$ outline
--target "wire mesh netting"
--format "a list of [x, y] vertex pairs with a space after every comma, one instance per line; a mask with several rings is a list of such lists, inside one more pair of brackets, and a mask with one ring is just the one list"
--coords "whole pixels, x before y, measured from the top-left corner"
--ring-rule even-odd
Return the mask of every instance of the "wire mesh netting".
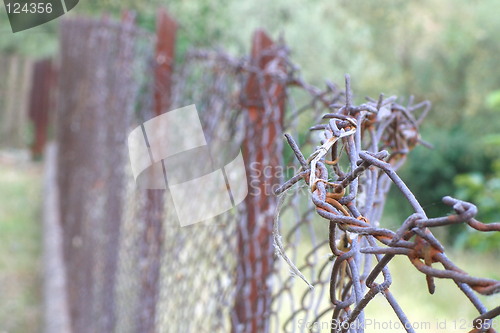
[[[383, 294], [408, 333], [414, 330], [390, 290], [391, 278], [387, 265], [395, 255], [407, 256], [415, 267], [415, 274], [422, 271], [432, 294], [434, 277], [452, 279], [481, 314], [475, 322], [478, 331], [487, 331], [491, 319], [498, 315], [498, 307], [488, 312], [476, 295], [499, 293], [499, 281], [469, 276], [446, 258], [442, 244], [429, 231], [436, 226], [465, 223], [480, 231], [500, 231], [499, 223], [484, 224], [474, 219], [476, 207], [450, 197], [443, 200], [456, 214], [430, 219], [396, 172], [414, 146], [422, 142], [418, 129], [430, 107], [428, 102], [400, 104], [395, 97], [372, 99], [361, 105], [353, 106], [349, 78], [344, 89], [328, 81], [322, 89], [304, 82], [297, 67], [290, 60], [285, 44], [273, 42], [262, 33], [256, 34], [251, 57], [236, 58], [222, 51], [190, 50], [174, 71], [171, 92], [171, 109], [196, 104], [206, 140], [213, 154], [232, 156], [242, 150], [247, 171], [248, 197], [235, 209], [192, 226], [181, 227], [169, 191], [139, 189], [133, 180], [126, 152], [127, 133], [154, 117], [154, 92], [159, 90], [153, 79], [157, 63], [154, 58], [153, 37], [130, 24], [74, 19], [65, 21], [61, 36], [58, 129], [59, 161], [59, 186], [68, 294], [72, 331], [79, 332], [315, 332], [322, 329], [306, 323], [328, 322], [330, 331], [363, 332], [364, 309], [376, 294]], [[416, 211], [395, 232], [383, 227], [382, 213], [390, 184], [395, 184]], [[193, 188], [193, 209], [197, 208], [196, 194], [205, 188]]]

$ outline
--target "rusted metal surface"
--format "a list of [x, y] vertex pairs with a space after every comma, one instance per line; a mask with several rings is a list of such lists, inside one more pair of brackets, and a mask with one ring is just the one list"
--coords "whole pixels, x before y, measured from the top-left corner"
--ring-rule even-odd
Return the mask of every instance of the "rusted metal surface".
[[32, 158], [37, 159], [42, 157], [43, 151], [47, 140], [50, 112], [50, 111], [54, 106], [53, 100], [54, 96], [55, 77], [56, 73], [51, 59], [46, 59], [35, 62], [33, 66], [33, 71], [30, 96], [29, 112], [29, 116], [33, 126], [33, 139], [31, 146]]
[[175, 55], [175, 47], [177, 24], [175, 20], [170, 16], [166, 10], [160, 9], [157, 14], [156, 41], [155, 68], [155, 87], [154, 91], [155, 105], [155, 114], [159, 115], [167, 111], [171, 104], [172, 77]]
[[[235, 301], [235, 316], [233, 320], [233, 332], [262, 332], [268, 330], [268, 320], [271, 302], [271, 287], [268, 282], [273, 266], [272, 228], [270, 223], [275, 205], [275, 199], [269, 195], [273, 186], [279, 182], [279, 178], [267, 175], [266, 169], [275, 170], [281, 165], [281, 147], [279, 137], [282, 132], [284, 111], [284, 84], [275, 81], [265, 72], [271, 70], [285, 74], [284, 62], [276, 45], [264, 31], [258, 30], [253, 35], [250, 65], [260, 70], [249, 74], [246, 90], [246, 94], [243, 98], [242, 105], [247, 108], [248, 116], [247, 130], [243, 146], [243, 154], [246, 166], [250, 192], [245, 201], [246, 209], [245, 219], [241, 221], [238, 227], [238, 248], [239, 254], [237, 270], [237, 278], [239, 285]], [[258, 184], [254, 188], [251, 184]]]

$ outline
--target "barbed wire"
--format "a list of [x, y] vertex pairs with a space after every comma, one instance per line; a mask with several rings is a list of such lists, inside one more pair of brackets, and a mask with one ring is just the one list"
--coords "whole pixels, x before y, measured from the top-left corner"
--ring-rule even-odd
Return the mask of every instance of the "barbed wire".
[[[414, 104], [412, 98], [406, 106], [396, 103], [396, 97], [370, 99], [365, 103], [358, 106], [353, 105], [349, 79], [346, 75], [345, 103], [329, 105], [333, 112], [323, 115], [327, 123], [314, 126], [310, 130], [320, 130], [323, 136], [320, 146], [306, 159], [291, 135], [286, 135], [286, 139], [301, 166], [299, 172], [275, 190], [275, 195], [282, 195], [298, 182], [304, 180], [310, 190], [310, 198], [318, 215], [329, 221], [329, 234], [328, 241], [334, 262], [329, 283], [331, 304], [333, 305], [332, 322], [341, 323], [330, 328], [332, 332], [348, 332], [356, 320], [361, 328], [364, 323], [364, 309], [377, 294], [383, 294], [407, 332], [414, 332], [412, 325], [390, 290], [392, 278], [387, 265], [397, 255], [406, 256], [417, 270], [425, 275], [429, 293], [435, 293], [434, 278], [451, 279], [467, 297], [480, 314], [473, 322], [473, 332], [493, 332], [491, 320], [500, 314], [500, 307], [488, 311], [475, 294], [490, 295], [500, 293], [500, 281], [471, 276], [457, 266], [446, 256], [444, 247], [430, 230], [435, 227], [464, 223], [479, 231], [486, 232], [500, 231], [500, 223], [483, 223], [474, 219], [478, 209], [472, 204], [448, 196], [443, 198], [444, 203], [452, 207], [455, 213], [444, 217], [428, 218], [420, 203], [396, 172], [404, 162], [409, 151], [418, 144], [429, 145], [420, 138], [419, 126], [430, 109], [430, 103], [426, 101]], [[380, 226], [384, 203], [391, 183], [397, 187], [414, 211], [395, 232]], [[286, 255], [279, 232], [279, 227], [275, 225], [275, 242], [278, 252], [299, 276], [305, 278]], [[374, 282], [381, 273], [383, 278], [382, 283]], [[324, 311], [317, 316], [315, 322], [328, 312]], [[442, 270], [432, 266], [440, 262]], [[373, 257], [377, 260], [376, 266], [371, 264]]]
[[[436, 226], [465, 223], [480, 231], [499, 231], [499, 224], [485, 224], [473, 219], [477, 209], [471, 204], [451, 198], [444, 199], [455, 211], [454, 215], [429, 219], [418, 202], [396, 173], [411, 149], [418, 144], [429, 145], [420, 138], [418, 128], [430, 108], [429, 102], [398, 104], [395, 96], [370, 99], [358, 106], [353, 105], [349, 78], [346, 91], [328, 81], [322, 89], [308, 83], [301, 77], [300, 68], [291, 62], [285, 44], [277, 43], [253, 59], [233, 57], [222, 51], [193, 50], [185, 56], [185, 62], [174, 72], [172, 109], [196, 102], [207, 142], [217, 149], [217, 142], [229, 138], [231, 149], [239, 150], [244, 143], [246, 156], [266, 166], [283, 167], [294, 166], [294, 155], [300, 163], [300, 171], [276, 191], [292, 195], [276, 200], [270, 188], [281, 183], [285, 173], [274, 169], [272, 177], [249, 175], [265, 193], [256, 194], [236, 211], [216, 218], [211, 226], [179, 228], [172, 200], [169, 196], [154, 228], [144, 223], [144, 212], [148, 210], [145, 193], [137, 193], [132, 177], [128, 177], [123, 204], [116, 202], [116, 210], [122, 213], [121, 225], [113, 223], [105, 233], [98, 221], [110, 211], [104, 206], [94, 207], [92, 219], [81, 212], [79, 200], [63, 205], [63, 216], [67, 215], [65, 229], [67, 258], [86, 258], [82, 262], [69, 259], [70, 309], [78, 310], [72, 319], [78, 332], [94, 327], [115, 327], [118, 331], [141, 326], [144, 318], [154, 318], [148, 323], [157, 330], [235, 332], [314, 330], [294, 322], [297, 318], [318, 320], [327, 315], [343, 323], [363, 321], [365, 306], [379, 293], [383, 293], [403, 324], [410, 322], [389, 289], [392, 280], [387, 265], [395, 255], [405, 255], [427, 277], [429, 289], [434, 290], [433, 277], [453, 279], [481, 314], [473, 322], [478, 331], [483, 330], [499, 312], [498, 308], [488, 311], [474, 293], [490, 294], [498, 292], [498, 281], [470, 277], [447, 258], [441, 245], [429, 230]], [[152, 91], [163, 89], [150, 80], [155, 70], [150, 43], [137, 45], [136, 58], [129, 74], [116, 68], [115, 84], [127, 81], [134, 93], [119, 95], [134, 97], [134, 103], [128, 101], [127, 121], [143, 122], [152, 115]], [[79, 66], [71, 66], [74, 53], [62, 53], [63, 68], [77, 67], [88, 82], [102, 79], [94, 69], [108, 65], [122, 46], [108, 43], [116, 34], [83, 21], [68, 26], [62, 40], [70, 45], [83, 24], [90, 33], [87, 41], [77, 47], [100, 56]], [[379, 226], [386, 196], [393, 182], [402, 192], [416, 211], [395, 232]], [[274, 226], [275, 240], [284, 235], [279, 254], [290, 257], [288, 264], [298, 266], [293, 270], [318, 291], [313, 295], [310, 289], [299, 295], [293, 287], [294, 276], [279, 270], [285, 266], [274, 260], [270, 229], [277, 205], [283, 218], [293, 219], [292, 224]], [[60, 139], [61, 151], [83, 150], [85, 156], [94, 152], [88, 149], [88, 140], [102, 137], [80, 130], [85, 147], [73, 146], [76, 141]], [[79, 170], [73, 154], [63, 154], [62, 170]], [[65, 99], [65, 110], [81, 110], [87, 99]], [[73, 96], [72, 77], [80, 72], [69, 71], [61, 85], [68, 91], [63, 96]], [[98, 123], [113, 128], [118, 123], [96, 109], [93, 114], [103, 117]], [[80, 188], [63, 185], [77, 179], [68, 171], [62, 174], [62, 189]], [[293, 154], [282, 150], [282, 141], [274, 139], [284, 131]], [[316, 229], [320, 218], [328, 220], [328, 238]], [[109, 91], [98, 91], [95, 96], [114, 102], [128, 99], [114, 99]], [[251, 107], [259, 109], [257, 127], [248, 120]], [[244, 227], [252, 208], [257, 227], [252, 230]], [[309, 202], [297, 191], [291, 193], [301, 179], [301, 188], [311, 193]], [[324, 115], [325, 122], [305, 131], [303, 120], [317, 122]], [[131, 38], [125, 40], [126, 58], [131, 57]], [[325, 139], [316, 150], [315, 134], [319, 131]], [[107, 156], [112, 148], [98, 145], [100, 156]], [[161, 238], [161, 247], [150, 247], [152, 236]], [[114, 50], [103, 49], [104, 58], [92, 48], [97, 44]], [[263, 57], [273, 58], [263, 69], [257, 65]], [[248, 90], [250, 78], [254, 79], [256, 95]], [[116, 176], [116, 166], [125, 164], [114, 161], [109, 167]], [[113, 244], [98, 235], [113, 235]], [[91, 273], [91, 278], [82, 278], [82, 270]], [[249, 295], [250, 287], [258, 292], [253, 299]], [[301, 152], [313, 149], [307, 160]], [[378, 275], [384, 276], [382, 283], [374, 282]], [[103, 199], [107, 194], [93, 187]], [[92, 320], [99, 311], [102, 321]], [[107, 173], [92, 164], [105, 178]], [[92, 177], [84, 184], [96, 184]], [[432, 267], [440, 262], [445, 269]], [[164, 231], [156, 234], [159, 223]], [[125, 132], [103, 130], [98, 133]], [[132, 118], [134, 104], [138, 113]], [[95, 295], [84, 292], [93, 289]], [[114, 113], [122, 119], [122, 112]]]
[[[474, 292], [485, 295], [499, 293], [500, 282], [491, 279], [477, 278], [469, 275], [459, 268], [444, 254], [444, 247], [431, 233], [430, 228], [459, 223], [466, 223], [478, 231], [500, 231], [499, 223], [484, 224], [474, 219], [477, 209], [474, 205], [449, 197], [443, 198], [443, 202], [455, 209], [455, 214], [438, 218], [428, 218], [423, 208], [396, 172], [404, 164], [407, 154], [418, 144], [431, 147], [429, 143], [422, 140], [419, 133], [419, 127], [432, 106], [427, 100], [416, 104], [411, 97], [406, 106], [398, 104], [396, 95], [385, 98], [381, 94], [378, 99], [367, 98], [367, 102], [357, 106], [353, 104], [349, 77], [346, 77], [346, 88], [344, 92], [334, 84], [327, 82], [326, 89], [322, 90], [305, 82], [301, 77], [299, 68], [289, 60], [286, 47], [280, 45], [265, 51], [261, 56], [274, 55], [286, 66], [269, 66], [263, 70], [252, 65], [248, 58], [234, 58], [223, 52], [212, 52], [204, 50], [194, 50], [188, 54], [188, 59], [209, 62], [212, 69], [219, 67], [240, 77], [240, 82], [246, 82], [248, 74], [256, 74], [261, 88], [269, 77], [275, 83], [284, 85], [289, 89], [294, 87], [306, 92], [311, 97], [303, 107], [295, 107], [287, 118], [292, 120], [319, 103], [315, 109], [333, 110], [323, 116], [327, 123], [313, 126], [311, 131], [320, 131], [325, 138], [311, 156], [306, 159], [291, 135], [284, 135], [301, 166], [299, 172], [275, 191], [279, 195], [289, 190], [300, 180], [304, 180], [311, 192], [311, 200], [318, 215], [330, 221], [328, 242], [334, 262], [329, 280], [331, 302], [333, 306], [332, 320], [341, 323], [339, 331], [345, 332], [355, 320], [362, 321], [364, 308], [379, 293], [383, 293], [407, 331], [413, 332], [409, 320], [389, 290], [392, 280], [387, 264], [397, 255], [406, 255], [417, 270], [425, 274], [429, 292], [435, 291], [434, 278], [451, 278], [481, 314], [474, 321], [474, 327], [485, 332], [491, 324], [491, 319], [498, 315], [498, 309], [487, 310]], [[385, 200], [391, 184], [395, 184], [415, 211], [395, 232], [380, 226]], [[279, 223], [274, 223], [274, 236], [278, 254], [283, 257], [294, 273], [312, 286], [323, 281], [317, 280], [310, 284], [301, 272], [287, 256], [287, 245], [282, 244]], [[235, 108], [248, 107], [256, 102], [243, 95], [231, 101]], [[262, 89], [263, 101], [271, 101], [269, 105], [265, 105], [266, 114], [272, 112], [277, 99]], [[311, 222], [311, 217], [300, 219], [292, 229]], [[315, 311], [316, 322], [329, 311]], [[276, 297], [289, 287], [279, 285]], [[283, 196], [277, 205], [288, 209]], [[442, 263], [444, 270], [431, 267], [435, 263]], [[382, 273], [383, 282], [375, 284], [375, 280]], [[325, 243], [319, 242], [312, 251], [319, 249]], [[262, 116], [267, 119], [272, 127], [272, 118]], [[373, 257], [378, 263], [372, 268]], [[329, 152], [332, 159], [325, 159]]]

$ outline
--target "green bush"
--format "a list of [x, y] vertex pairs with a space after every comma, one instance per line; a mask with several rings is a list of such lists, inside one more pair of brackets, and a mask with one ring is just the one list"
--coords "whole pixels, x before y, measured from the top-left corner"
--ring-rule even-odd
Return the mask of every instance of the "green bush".
[[[493, 173], [489, 175], [485, 175], [475, 172], [456, 176], [454, 182], [457, 189], [455, 195], [458, 198], [472, 202], [477, 205], [479, 210], [477, 218], [483, 222], [487, 222], [500, 221], [500, 158], [493, 163]], [[500, 238], [500, 233], [496, 232], [486, 233], [479, 232], [469, 227], [467, 227], [463, 232], [458, 235], [456, 245], [460, 248], [468, 248], [480, 251], [499, 250]]]

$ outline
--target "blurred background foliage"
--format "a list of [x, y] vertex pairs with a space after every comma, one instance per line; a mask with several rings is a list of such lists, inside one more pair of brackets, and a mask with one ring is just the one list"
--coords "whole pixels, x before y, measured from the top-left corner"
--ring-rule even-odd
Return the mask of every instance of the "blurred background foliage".
[[[276, 38], [282, 33], [290, 48], [294, 61], [301, 66], [304, 77], [314, 84], [323, 85], [325, 79], [341, 83], [344, 73], [350, 73], [353, 80], [353, 88], [358, 104], [367, 96], [376, 97], [381, 92], [403, 96], [400, 102], [404, 103], [412, 94], [417, 102], [426, 98], [433, 103], [433, 108], [422, 128], [422, 138], [434, 146], [432, 150], [417, 146], [400, 174], [423, 204], [430, 217], [448, 214], [451, 210], [440, 202], [443, 195], [451, 195], [474, 202], [480, 209], [479, 218], [485, 221], [499, 220], [500, 194], [500, 122], [500, 69], [498, 58], [500, 52], [499, 21], [500, 3], [496, 0], [452, 0], [430, 1], [382, 0], [378, 1], [360, 0], [258, 0], [250, 1], [170, 0], [133, 1], [129, 0], [83, 0], [67, 15], [83, 15], [120, 17], [124, 9], [136, 11], [138, 24], [149, 30], [154, 30], [156, 8], [163, 5], [179, 23], [177, 58], [182, 62], [183, 55], [191, 47], [222, 47], [234, 54], [247, 54], [253, 29], [263, 27]], [[18, 34], [10, 33], [5, 12], [2, 7], [0, 28], [3, 33], [0, 39], [0, 52], [25, 54], [35, 58], [56, 53], [58, 20]], [[457, 246], [492, 250], [498, 250], [498, 238], [478, 245], [473, 232], [463, 225], [447, 231], [448, 240]], [[400, 205], [398, 193], [392, 191], [393, 202], [388, 207], [388, 218], [398, 225], [410, 210]]]

